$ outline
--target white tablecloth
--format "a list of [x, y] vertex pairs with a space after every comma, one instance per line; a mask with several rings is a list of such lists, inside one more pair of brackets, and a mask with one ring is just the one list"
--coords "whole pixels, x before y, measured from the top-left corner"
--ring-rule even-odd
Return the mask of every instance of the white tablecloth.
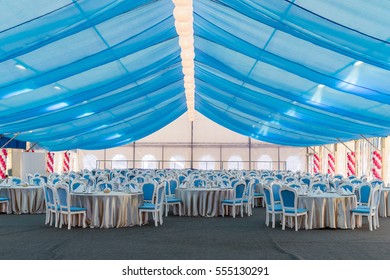
[[[189, 216], [196, 216], [213, 217], [217, 216], [222, 215], [222, 210], [221, 201], [227, 199], [231, 199], [233, 195], [233, 189], [209, 188], [177, 188], [176, 191], [176, 197], [180, 198], [183, 202], [182, 210], [184, 215]], [[228, 214], [232, 212], [230, 207], [228, 212], [226, 207], [225, 215], [230, 215]], [[235, 212], [239, 214], [239, 211]], [[173, 213], [177, 214], [176, 211]]]
[[4, 209], [6, 204], [0, 204], [0, 211], [9, 213], [22, 214], [34, 214], [45, 213], [45, 205], [44, 192], [42, 186], [30, 186], [26, 187], [18, 186], [13, 186], [9, 187], [0, 187], [0, 197], [6, 197], [10, 199], [8, 209]]
[[[143, 193], [111, 192], [107, 194], [102, 192], [96, 193], [72, 193], [71, 198], [72, 206], [77, 206], [87, 208], [87, 216], [86, 214], [87, 225], [93, 228], [98, 227], [102, 228], [123, 227], [138, 225], [139, 221], [138, 216], [138, 206], [143, 204]], [[73, 225], [82, 226], [82, 221], [81, 217], [77, 217], [82, 215], [76, 215], [74, 220], [72, 221]]]
[[[298, 201], [299, 208], [304, 208], [308, 209], [308, 223], [309, 229], [318, 228], [336, 228], [347, 229], [351, 228], [351, 212], [350, 210], [356, 207], [357, 200], [355, 195], [344, 196], [334, 193], [324, 193], [326, 194], [317, 195], [299, 196]], [[301, 220], [300, 226], [304, 227], [303, 221]]]

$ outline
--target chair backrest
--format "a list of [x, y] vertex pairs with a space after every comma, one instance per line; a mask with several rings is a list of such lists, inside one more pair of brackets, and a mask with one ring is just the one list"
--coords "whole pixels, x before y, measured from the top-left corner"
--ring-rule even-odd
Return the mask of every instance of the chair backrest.
[[20, 184], [21, 183], [21, 179], [19, 178], [12, 178], [12, 183], [15, 184]]
[[370, 182], [372, 186], [373, 187], [380, 186], [384, 186], [384, 182], [383, 181], [378, 179], [375, 179]]
[[292, 188], [288, 187], [281, 187], [280, 190], [280, 194], [282, 207], [283, 211], [288, 210], [294, 210], [296, 213], [298, 204], [297, 202], [298, 194], [296, 190]]
[[179, 184], [177, 180], [172, 178], [168, 181], [169, 185], [169, 189], [170, 195], [175, 195], [175, 192]]
[[368, 205], [369, 203], [372, 187], [368, 184], [365, 183], [360, 186], [359, 193], [359, 203], [361, 204]]
[[[265, 198], [266, 207], [271, 209], [273, 211], [275, 206], [274, 195], [272, 189], [272, 187], [264, 184], [263, 186], [263, 190]], [[280, 197], [280, 194], [277, 195]]]
[[305, 184], [309, 187], [310, 187], [311, 181], [312, 180], [308, 177], [304, 177], [302, 178], [301, 179], [301, 183]]
[[280, 196], [280, 191], [279, 193], [281, 186], [282, 185], [275, 183], [271, 185], [271, 187], [273, 195], [273, 201], [275, 202], [279, 202], [281, 201]]
[[111, 182], [101, 181], [97, 183], [96, 188], [101, 191], [102, 191], [107, 188], [111, 190], [113, 189], [113, 184]]
[[372, 211], [378, 211], [379, 204], [380, 200], [381, 190], [380, 188], [373, 188], [371, 194], [372, 192], [371, 196], [370, 207]]
[[301, 188], [301, 185], [294, 183], [288, 185], [290, 188], [299, 189]]
[[42, 178], [38, 177], [33, 177], [32, 179], [31, 177], [30, 183], [35, 186], [40, 186], [42, 182], [43, 183], [44, 182]]
[[55, 187], [56, 187], [56, 191], [57, 195], [56, 194], [58, 204], [59, 204], [62, 210], [64, 207], [69, 208], [70, 204], [70, 198], [69, 189], [67, 185], [65, 184], [57, 183]]
[[281, 174], [276, 174], [275, 176], [278, 180], [282, 180], [283, 179], [283, 175]]
[[74, 191], [80, 187], [83, 187], [83, 185], [85, 189], [86, 185], [85, 181], [78, 180], [74, 180], [73, 182], [72, 180], [71, 187], [71, 191]]
[[321, 182], [316, 182], [318, 183], [314, 183], [312, 186], [312, 189], [316, 190], [319, 189], [323, 192], [327, 192], [328, 190], [327, 185], [325, 183]]
[[243, 200], [245, 198], [246, 192], [246, 185], [245, 181], [238, 181], [234, 187], [234, 195], [235, 199], [238, 199]]
[[44, 186], [44, 190], [46, 206], [49, 207], [55, 207], [56, 205], [55, 189], [56, 188], [49, 184]]
[[285, 180], [286, 183], [290, 183], [296, 180], [294, 177], [286, 177]]
[[153, 199], [155, 195], [155, 189], [156, 187], [154, 182], [147, 182], [142, 185], [142, 189], [144, 196], [144, 200], [147, 201], [153, 201]]
[[359, 179], [355, 178], [350, 181], [351, 183], [351, 184], [355, 185], [359, 185], [363, 183], [363, 181]]
[[200, 179], [196, 179], [194, 180], [192, 185], [195, 187], [201, 187], [206, 185], [206, 184], [205, 180], [198, 178]]
[[155, 189], [155, 197], [154, 202], [156, 209], [157, 209], [161, 208], [164, 200], [164, 195], [165, 185], [164, 183], [160, 183]]
[[355, 186], [351, 185], [353, 184], [343, 183], [345, 184], [341, 184], [339, 187], [340, 189], [344, 189], [346, 191], [348, 190], [349, 192], [354, 193], [355, 191]]
[[343, 179], [343, 175], [339, 174], [337, 174], [333, 176], [335, 179], [342, 180]]
[[226, 179], [222, 179], [220, 182], [220, 184], [219, 184], [221, 187], [230, 188], [231, 186], [230, 180]]

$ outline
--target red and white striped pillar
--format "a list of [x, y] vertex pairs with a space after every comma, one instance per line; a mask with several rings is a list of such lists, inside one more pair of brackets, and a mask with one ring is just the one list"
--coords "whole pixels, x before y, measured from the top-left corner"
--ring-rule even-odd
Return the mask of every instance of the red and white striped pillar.
[[70, 152], [64, 152], [63, 167], [63, 172], [69, 172], [70, 170]]
[[332, 153], [328, 153], [328, 174], [335, 174], [335, 158]]
[[315, 153], [313, 156], [313, 172], [316, 173], [320, 172], [320, 159], [319, 155]]
[[377, 179], [382, 179], [381, 176], [382, 162], [382, 158], [381, 154], [377, 151], [375, 150], [372, 154], [372, 163], [373, 165], [372, 169], [373, 177]]
[[4, 149], [0, 149], [0, 179], [5, 179], [7, 174], [6, 175], [7, 165], [7, 155], [8, 157], [7, 149], [3, 148]]
[[347, 155], [347, 176], [356, 175], [356, 166], [355, 153], [353, 152], [348, 152]]
[[48, 152], [47, 157], [47, 173], [53, 173], [54, 171], [54, 152]]

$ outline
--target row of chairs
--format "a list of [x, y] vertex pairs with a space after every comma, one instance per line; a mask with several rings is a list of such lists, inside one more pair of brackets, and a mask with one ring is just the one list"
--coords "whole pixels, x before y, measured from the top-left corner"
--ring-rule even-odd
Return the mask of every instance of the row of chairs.
[[44, 186], [44, 193], [46, 205], [46, 219], [45, 224], [50, 224], [51, 227], [54, 219], [55, 227], [61, 228], [65, 222], [64, 218], [67, 217], [66, 221], [68, 225], [68, 229], [71, 229], [71, 215], [83, 215], [83, 228], [87, 227], [86, 226], [86, 208], [79, 207], [71, 205], [71, 200], [68, 185], [59, 182], [55, 185], [48, 184]]
[[[295, 218], [295, 230], [298, 231], [298, 216], [305, 216], [305, 229], [308, 229], [308, 209], [298, 207], [298, 194], [297, 189], [289, 186], [281, 186], [278, 184], [272, 184], [271, 186], [265, 185], [263, 189], [265, 197], [266, 207], [266, 225], [269, 226], [269, 218], [271, 215], [272, 221], [272, 228], [275, 228], [276, 215], [281, 215], [282, 219], [282, 229], [285, 230], [286, 218], [290, 216]], [[369, 227], [370, 231], [379, 227], [379, 216], [378, 211], [381, 192], [381, 188], [377, 186], [372, 186], [369, 184], [363, 184], [359, 189], [359, 199], [357, 203], [357, 207], [351, 210], [351, 226], [353, 230], [355, 227], [355, 216], [366, 216], [368, 219]]]

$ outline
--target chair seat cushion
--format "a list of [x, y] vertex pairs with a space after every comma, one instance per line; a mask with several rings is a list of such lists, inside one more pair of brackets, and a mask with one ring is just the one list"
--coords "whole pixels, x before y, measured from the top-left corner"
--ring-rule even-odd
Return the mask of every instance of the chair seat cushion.
[[155, 209], [156, 207], [156, 205], [152, 203], [144, 203], [144, 204], [138, 207], [138, 209], [146, 209], [150, 210], [151, 209]]
[[254, 193], [253, 196], [256, 197], [264, 197], [264, 194], [258, 193]]
[[6, 198], [0, 197], [0, 201], [9, 201], [9, 198]]
[[[297, 213], [303, 213], [308, 212], [308, 209], [304, 208], [298, 208], [297, 211]], [[294, 213], [296, 212], [292, 209], [287, 209], [286, 208], [285, 213], [290, 213], [288, 214], [292, 213]]]
[[[223, 200], [222, 203], [225, 204], [237, 204], [241, 203], [242, 200], [240, 199], [233, 199], [229, 200]], [[245, 200], [242, 201], [245, 203], [248, 201], [245, 202]]]
[[167, 197], [166, 200], [167, 203], [181, 203], [182, 201], [181, 199], [177, 198]]
[[370, 208], [367, 206], [359, 206], [356, 208], [351, 210], [351, 212], [356, 213], [365, 214], [369, 214], [370, 212]]
[[[281, 204], [275, 204], [274, 207], [274, 211], [280, 211], [281, 212], [282, 211], [282, 207]], [[268, 210], [271, 211], [272, 211], [272, 210], [271, 206], [268, 206]]]

